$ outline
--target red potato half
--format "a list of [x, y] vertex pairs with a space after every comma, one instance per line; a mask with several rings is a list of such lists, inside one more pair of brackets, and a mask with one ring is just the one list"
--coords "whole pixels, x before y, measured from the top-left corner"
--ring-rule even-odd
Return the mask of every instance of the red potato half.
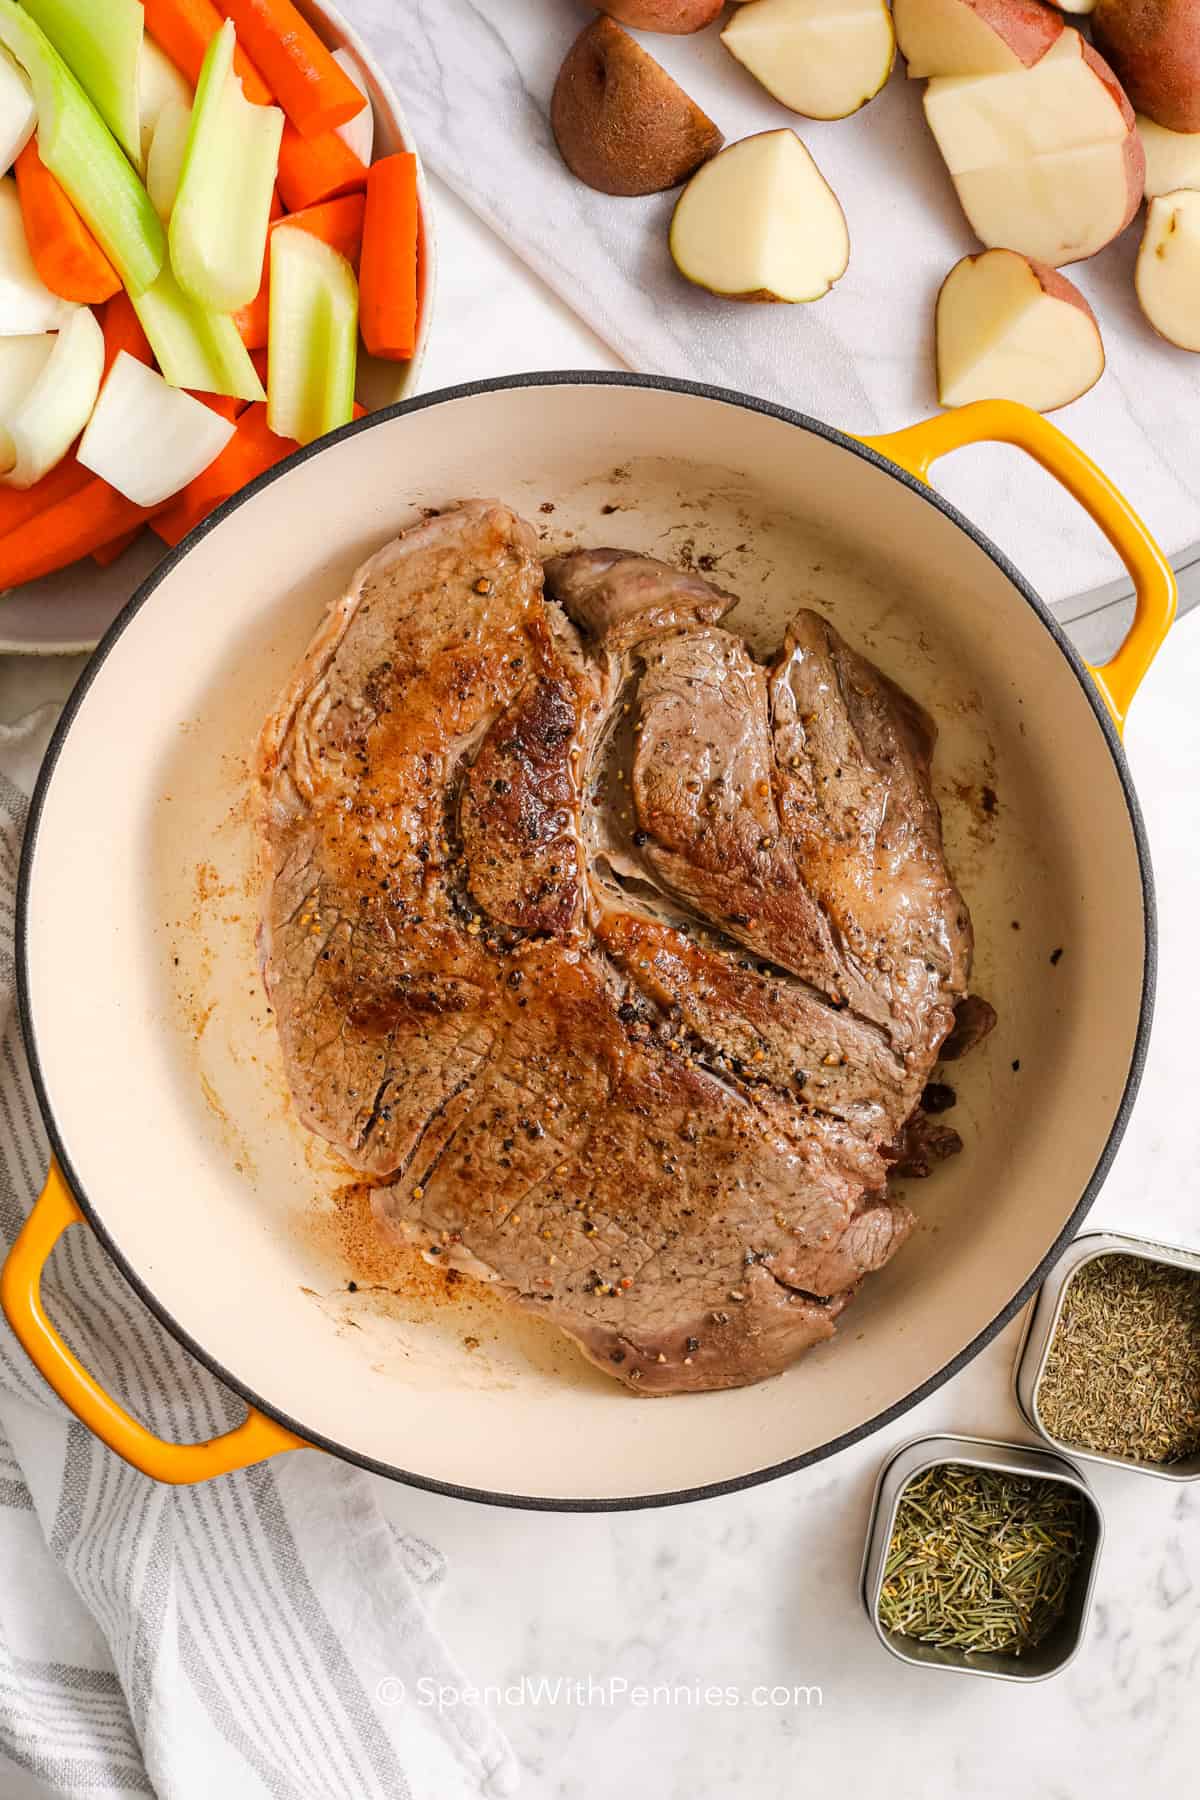
[[843, 118], [858, 110], [885, 85], [896, 55], [892, 17], [884, 0], [755, 0], [738, 8], [720, 35], [725, 46], [776, 100], [803, 116], [825, 120]]
[[670, 252], [681, 274], [718, 296], [749, 302], [808, 302], [820, 299], [843, 274], [849, 262], [849, 237], [842, 208], [802, 141], [787, 128], [750, 136], [726, 147], [695, 173], [676, 205], [670, 232]]
[[601, 9], [611, 17], [634, 29], [678, 35], [691, 34], [709, 25], [722, 11], [724, 0], [611, 0]]
[[948, 275], [939, 293], [936, 309], [938, 399], [946, 407], [983, 399], [1008, 399], [1047, 413], [1070, 403], [1092, 388], [1105, 370], [1105, 356], [1098, 324], [1088, 303], [1073, 283], [1055, 270], [1004, 248], [963, 258]]
[[1180, 190], [1154, 198], [1150, 203], [1135, 272], [1135, 287], [1139, 303], [1148, 321], [1163, 338], [1182, 349], [1200, 353], [1200, 191]]
[[1148, 200], [1184, 188], [1200, 188], [1200, 131], [1189, 133], [1173, 132], [1140, 115], [1137, 124], [1146, 157], [1145, 195]]
[[1200, 0], [1097, 0], [1091, 20], [1095, 44], [1111, 64], [1138, 112], [1176, 132], [1200, 131]]
[[556, 143], [567, 167], [591, 188], [613, 195], [637, 196], [665, 190], [681, 183], [724, 143], [722, 132], [633, 37], [608, 16], [599, 15], [587, 25], [566, 54], [551, 97], [550, 120]]
[[1036, 65], [1003, 75], [931, 79], [924, 98], [925, 113], [970, 224], [985, 246], [1009, 248], [1053, 267], [1090, 257], [1120, 233], [1133, 217], [1143, 194], [1145, 158], [1129, 102], [1108, 65], [1073, 29], [1067, 29]]
[[1035, 65], [1061, 35], [1064, 29], [1061, 17], [1036, 0], [894, 0], [893, 17], [898, 48], [906, 60], [909, 77], [962, 76], [1006, 73]]

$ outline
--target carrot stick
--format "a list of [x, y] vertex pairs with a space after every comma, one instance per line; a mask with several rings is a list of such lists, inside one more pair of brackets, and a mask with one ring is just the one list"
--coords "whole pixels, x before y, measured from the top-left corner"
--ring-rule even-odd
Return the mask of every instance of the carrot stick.
[[213, 463], [203, 471], [154, 519], [152, 528], [169, 545], [175, 545], [197, 524], [219, 505], [298, 447], [292, 440], [279, 437], [269, 431], [266, 422], [266, 404], [259, 402], [248, 407], [239, 420], [234, 435]]
[[188, 389], [188, 393], [207, 406], [221, 417], [231, 422], [235, 421], [245, 409], [247, 402], [235, 397]]
[[57, 503], [68, 499], [95, 478], [77, 462], [73, 453], [69, 454], [28, 489], [21, 490], [0, 484], [0, 539]]
[[141, 534], [142, 527], [139, 523], [106, 544], [94, 549], [91, 554], [94, 562], [101, 567], [108, 567], [122, 555]]
[[[209, 42], [221, 25], [221, 16], [212, 0], [144, 0], [145, 28], [169, 58], [194, 85], [198, 82], [201, 67]], [[272, 92], [239, 43], [234, 58], [235, 71], [241, 76], [245, 98], [261, 104], [271, 103]]]
[[[337, 250], [357, 269], [360, 254], [365, 197], [358, 192], [284, 215], [280, 206], [278, 214], [272, 213], [272, 220], [286, 216], [289, 224], [299, 226]], [[270, 250], [269, 237], [261, 287], [254, 301], [233, 315], [244, 344], [251, 349], [262, 347], [267, 343], [269, 322], [269, 272]]]
[[[269, 324], [269, 287], [270, 239], [269, 230], [265, 246], [260, 287], [254, 300], [233, 314], [234, 321], [246, 347], [251, 350], [267, 344]], [[277, 186], [272, 194], [269, 221], [273, 222], [285, 215]]]
[[278, 185], [283, 201], [289, 212], [295, 212], [330, 199], [366, 187], [367, 167], [333, 130], [305, 139], [290, 121], [285, 121], [279, 155]]
[[105, 350], [104, 374], [107, 374], [118, 354], [123, 350], [148, 367], [153, 365], [153, 355], [140, 322], [127, 293], [122, 289], [110, 299], [105, 307], [102, 322]]
[[251, 361], [265, 389], [268, 381], [268, 367], [269, 361], [267, 348], [263, 346], [254, 348], [250, 353]]
[[416, 157], [410, 153], [397, 153], [374, 162], [368, 173], [360, 272], [360, 330], [368, 350], [377, 357], [407, 361], [414, 353], [418, 302], [417, 274], [418, 216]]
[[121, 280], [55, 177], [42, 163], [35, 138], [29, 141], [16, 160], [15, 171], [25, 237], [36, 270], [47, 289], [68, 300], [93, 306], [107, 300], [121, 288]]
[[216, 0], [220, 11], [234, 21], [239, 41], [244, 44], [271, 87], [278, 102], [302, 136], [311, 137], [343, 124], [360, 112], [367, 101], [290, 0]]
[[142, 509], [94, 475], [79, 490], [35, 515], [0, 539], [0, 587], [16, 586], [61, 568], [107, 544], [160, 509]]
[[288, 223], [302, 228], [340, 253], [357, 270], [360, 257], [366, 197], [359, 191], [289, 213], [287, 219]]

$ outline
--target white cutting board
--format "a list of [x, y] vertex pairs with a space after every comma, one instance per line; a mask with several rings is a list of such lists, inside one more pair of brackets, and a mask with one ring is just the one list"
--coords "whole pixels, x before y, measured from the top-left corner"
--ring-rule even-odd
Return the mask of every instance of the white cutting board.
[[[706, 295], [675, 274], [666, 246], [673, 195], [621, 200], [593, 193], [568, 174], [555, 152], [545, 113], [564, 50], [595, 9], [572, 0], [342, 0], [403, 90], [411, 121], [429, 163], [634, 367], [738, 388], [779, 401], [855, 433], [892, 429], [937, 411], [932, 358], [934, 300], [941, 281], [959, 256], [978, 249], [922, 117], [921, 82], [907, 81], [900, 61], [885, 91], [850, 119], [823, 124], [801, 119], [776, 103], [725, 50], [715, 27], [689, 37], [635, 34], [718, 123], [729, 140], [784, 124], [797, 128], [842, 202], [851, 231], [851, 263], [843, 280], [813, 306], [741, 306]], [[1068, 270], [1098, 313], [1109, 369], [1093, 392], [1055, 416], [1134, 503], [1169, 554], [1181, 553], [1200, 536], [1200, 358], [1164, 344], [1142, 319], [1131, 285], [1140, 224], [1100, 255]], [[1001, 545], [1051, 603], [1101, 585], [1121, 574], [1116, 558], [1085, 515], [1018, 452], [994, 448], [963, 452], [938, 466], [936, 484]]]

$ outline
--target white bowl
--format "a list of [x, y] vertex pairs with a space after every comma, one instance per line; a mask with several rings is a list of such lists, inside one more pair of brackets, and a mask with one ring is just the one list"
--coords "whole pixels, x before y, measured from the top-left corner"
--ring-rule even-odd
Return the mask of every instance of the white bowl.
[[[63, 655], [91, 651], [129, 598], [164, 555], [165, 547], [146, 529], [126, 553], [105, 569], [88, 557], [63, 570], [0, 595], [0, 654]], [[420, 157], [394, 89], [378, 61], [358, 33], [334, 7], [317, 0], [295, 0], [298, 7], [332, 48], [348, 48], [363, 69], [375, 114], [375, 155], [404, 150], [417, 154], [420, 211], [418, 331], [412, 360], [391, 365], [372, 362], [368, 402], [373, 410], [416, 393], [426, 352], [436, 284], [436, 244], [427, 183]]]

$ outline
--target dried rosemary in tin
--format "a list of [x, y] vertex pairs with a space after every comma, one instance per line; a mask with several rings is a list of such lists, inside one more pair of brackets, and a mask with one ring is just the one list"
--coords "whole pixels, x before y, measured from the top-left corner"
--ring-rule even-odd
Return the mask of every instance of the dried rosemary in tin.
[[1069, 1281], [1036, 1395], [1038, 1413], [1045, 1430], [1056, 1440], [1079, 1447], [1165, 1466], [1200, 1451], [1200, 1275], [1179, 1266], [1116, 1251], [1085, 1262]]
[[900, 1496], [878, 1602], [878, 1617], [884, 1628], [930, 1644], [972, 1652], [1004, 1652], [1019, 1655], [1041, 1643], [1063, 1615], [1077, 1562], [1084, 1545], [1084, 1501], [1068, 1484], [954, 1464], [938, 1464], [910, 1481]]

